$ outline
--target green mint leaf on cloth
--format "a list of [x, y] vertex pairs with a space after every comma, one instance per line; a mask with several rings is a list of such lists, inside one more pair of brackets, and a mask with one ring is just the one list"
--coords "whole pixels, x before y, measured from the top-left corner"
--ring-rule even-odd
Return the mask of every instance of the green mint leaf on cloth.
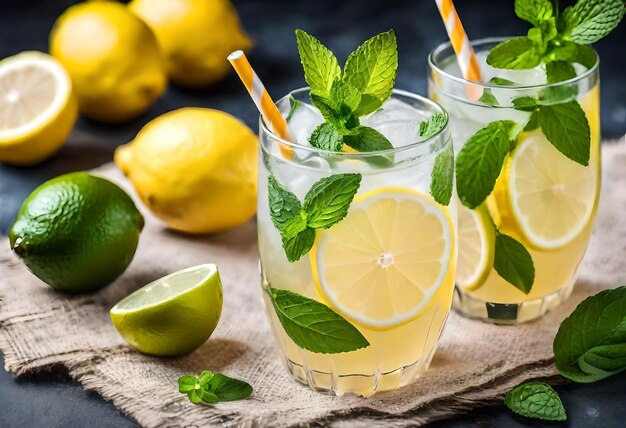
[[273, 175], [269, 175], [268, 180], [269, 208], [270, 212], [270, 216], [275, 227], [280, 231], [284, 229], [288, 221], [297, 216], [299, 216], [302, 206], [297, 197], [283, 186]]
[[198, 389], [194, 389], [188, 393], [188, 397], [191, 403], [196, 404], [200, 404], [202, 401], [202, 390]]
[[344, 69], [344, 79], [362, 94], [372, 96], [383, 102], [390, 96], [395, 83], [396, 73], [398, 62], [398, 56], [395, 32], [391, 30], [379, 34], [367, 40], [348, 56]]
[[457, 193], [462, 203], [466, 206], [473, 209], [480, 205], [492, 191], [502, 168], [503, 163], [512, 146], [511, 134], [517, 125], [512, 121], [505, 120], [493, 122], [476, 132], [466, 143], [458, 154], [456, 164], [456, 171]]
[[367, 339], [361, 334], [357, 328], [341, 316], [322, 303], [290, 291], [281, 289], [270, 288], [271, 300], [278, 318], [286, 333], [299, 347], [312, 352], [329, 354], [354, 351], [369, 346]]
[[343, 144], [343, 137], [335, 127], [330, 122], [324, 122], [317, 127], [310, 136], [309, 141], [312, 146], [324, 150], [341, 152]]
[[371, 113], [377, 110], [382, 106], [382, 102], [376, 97], [372, 95], [364, 94], [361, 98], [360, 102], [354, 113], [358, 117], [363, 116]]
[[499, 275], [508, 282], [527, 295], [531, 291], [535, 276], [535, 271], [533, 261], [531, 256], [527, 249], [519, 242], [510, 236], [502, 234], [496, 235], [494, 262], [494, 268]]
[[179, 388], [179, 392], [183, 393], [187, 393], [190, 392], [196, 388], [197, 380], [196, 376], [190, 375], [186, 375], [179, 378], [178, 381]]
[[209, 371], [203, 371], [198, 378], [198, 384], [202, 387], [206, 386], [214, 375], [213, 372]]
[[626, 370], [626, 287], [622, 286], [611, 290], [603, 291], [582, 301], [572, 313], [561, 324], [554, 340], [553, 347], [556, 367], [563, 376], [575, 382], [588, 383], [600, 380]]
[[229, 377], [223, 374], [215, 373], [210, 380], [208, 384], [208, 390], [220, 401], [232, 401], [244, 399], [251, 395], [253, 389], [251, 385], [244, 381]]
[[317, 39], [313, 36], [301, 30], [296, 30], [296, 37], [297, 45], [304, 71], [305, 80], [312, 90], [317, 90], [324, 94], [329, 94], [334, 79], [341, 74], [341, 70], [337, 60], [333, 53], [328, 49]]
[[523, 416], [538, 419], [550, 421], [563, 421], [567, 420], [566, 413], [560, 398], [555, 390], [550, 385], [537, 381], [532, 381], [517, 386], [507, 393], [504, 401], [506, 406], [514, 412]]
[[214, 393], [203, 388], [202, 388], [195, 391], [198, 396], [201, 400], [203, 402], [209, 404], [216, 403], [220, 401], [220, 399]]
[[429, 138], [433, 136], [441, 130], [445, 126], [446, 122], [446, 116], [441, 113], [434, 113], [434, 114], [427, 119], [427, 120], [420, 123], [419, 133], [420, 137]]
[[452, 195], [454, 179], [454, 156], [452, 148], [450, 148], [438, 154], [435, 160], [431, 176], [430, 195], [440, 204], [446, 206], [450, 203]]
[[380, 132], [372, 128], [364, 126], [357, 126], [351, 133], [344, 136], [344, 140], [345, 144], [357, 151], [362, 152], [367, 152], [393, 149], [393, 146], [389, 140]]
[[549, 19], [553, 16], [553, 7], [550, 0], [515, 0], [514, 6], [516, 15], [520, 18], [538, 27], [540, 23]]
[[557, 60], [558, 61], [553, 61], [546, 64], [546, 68], [547, 80], [548, 83], [555, 83], [571, 79], [576, 77], [576, 72], [573, 66], [569, 62]]
[[315, 183], [306, 195], [304, 203], [303, 209], [307, 216], [307, 226], [310, 228], [322, 228], [327, 229], [342, 220], [346, 215], [354, 197], [358, 190], [362, 179], [361, 174], [355, 173], [347, 173], [345, 174], [336, 174], [322, 179]]
[[316, 235], [315, 230], [307, 227], [302, 230], [294, 234], [282, 234], [282, 242], [285, 253], [289, 262], [295, 262], [308, 253], [314, 244]]
[[540, 64], [542, 58], [534, 51], [533, 42], [527, 37], [514, 37], [495, 46], [490, 52], [487, 58], [487, 63], [491, 66], [496, 68], [513, 69], [528, 69], [533, 68]]
[[561, 26], [569, 37], [577, 43], [588, 44], [594, 43], [606, 36], [615, 29], [624, 16], [625, 10], [625, 6], [622, 0], [579, 0], [576, 4], [565, 9], [562, 17], [563, 23]]
[[576, 162], [582, 165], [587, 166], [589, 162], [590, 144], [590, 128], [587, 119], [583, 110], [576, 100], [571, 102], [549, 105], [540, 105], [537, 114], [538, 122], [545, 136], [551, 144], [567, 157]]

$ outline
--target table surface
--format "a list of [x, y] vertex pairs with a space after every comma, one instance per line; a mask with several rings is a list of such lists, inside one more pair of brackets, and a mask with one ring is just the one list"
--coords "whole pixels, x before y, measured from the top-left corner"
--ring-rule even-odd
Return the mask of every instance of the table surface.
[[[245, 26], [256, 42], [256, 48], [249, 58], [275, 99], [291, 89], [304, 85], [293, 33], [294, 28], [302, 28], [316, 35], [342, 59], [363, 40], [378, 32], [393, 28], [397, 31], [400, 56], [397, 87], [425, 94], [426, 84], [426, 54], [446, 37], [433, 1], [414, 0], [360, 1], [335, 1], [325, 0], [296, 2], [236, 0], [235, 4]], [[205, 90], [191, 91], [170, 86], [165, 94], [141, 118], [120, 126], [109, 126], [80, 118], [67, 144], [57, 156], [37, 167], [21, 168], [0, 165], [0, 234], [6, 233], [23, 199], [40, 183], [65, 172], [92, 168], [111, 161], [114, 148], [131, 140], [143, 125], [158, 114], [184, 106], [201, 106], [224, 110], [242, 119], [255, 130], [257, 112], [236, 77], [231, 75], [221, 83]], [[37, 426], [44, 420], [47, 427], [68, 426], [129, 427], [136, 424], [95, 394], [86, 392], [60, 369], [53, 372], [16, 380], [0, 369], [0, 427]], [[64, 0], [2, 0], [0, 19], [0, 58], [26, 50], [47, 50], [47, 37], [55, 17], [75, 1]], [[626, 426], [626, 376], [621, 375], [593, 385], [568, 384], [557, 386], [569, 415], [568, 427], [611, 427]], [[605, 138], [619, 138], [626, 132], [626, 86], [623, 82], [623, 72], [626, 68], [626, 57], [623, 53], [626, 40], [626, 23], [596, 46], [602, 60], [602, 129]], [[491, 0], [474, 0], [470, 2], [457, 1], [457, 7], [472, 37], [524, 34], [528, 26], [514, 17], [511, 1]], [[431, 424], [437, 427], [519, 427], [544, 425], [511, 414], [502, 404], [479, 408], [457, 418]]]

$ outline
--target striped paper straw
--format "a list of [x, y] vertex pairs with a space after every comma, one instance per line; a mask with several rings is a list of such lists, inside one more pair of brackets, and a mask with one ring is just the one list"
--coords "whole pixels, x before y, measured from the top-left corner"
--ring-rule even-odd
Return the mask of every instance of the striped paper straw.
[[[253, 69], [243, 51], [238, 50], [231, 53], [227, 58], [230, 62], [244, 85], [268, 126], [273, 133], [286, 140], [291, 141], [292, 139], [288, 130], [287, 123], [268, 93], [265, 87]], [[283, 144], [279, 148], [284, 156], [291, 158], [292, 153], [292, 149]]]
[[[464, 78], [470, 81], [477, 82], [481, 82], [482, 78], [480, 68], [473, 48], [464, 29], [457, 12], [451, 0], [435, 0], [443, 20], [453, 48], [456, 54], [458, 63]], [[470, 98], [475, 99], [479, 98], [482, 92], [479, 86], [473, 85], [468, 85], [467, 90]]]

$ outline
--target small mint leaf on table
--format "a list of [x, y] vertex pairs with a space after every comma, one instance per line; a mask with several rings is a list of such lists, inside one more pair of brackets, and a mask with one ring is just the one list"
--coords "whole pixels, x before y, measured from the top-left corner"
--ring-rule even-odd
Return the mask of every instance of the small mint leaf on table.
[[528, 69], [536, 67], [540, 63], [541, 59], [534, 50], [532, 41], [526, 37], [514, 37], [495, 46], [490, 52], [487, 58], [487, 63], [491, 66], [496, 68], [513, 69]]
[[382, 103], [390, 96], [395, 83], [396, 72], [398, 64], [398, 53], [395, 33], [392, 30], [379, 34], [367, 40], [348, 56], [344, 69], [344, 79], [361, 93], [375, 97]]
[[453, 188], [454, 174], [454, 155], [451, 147], [438, 154], [435, 160], [431, 176], [430, 194], [440, 205], [448, 206], [451, 200]]
[[342, 150], [343, 142], [343, 137], [332, 124], [328, 122], [324, 122], [317, 127], [310, 136], [309, 141], [312, 146], [324, 150], [333, 151], [338, 152]]
[[537, 113], [538, 122], [547, 140], [558, 150], [570, 159], [582, 165], [587, 166], [589, 162], [590, 146], [590, 130], [586, 115], [577, 101], [572, 101], [565, 103], [539, 106]]
[[299, 216], [302, 206], [297, 197], [283, 186], [273, 175], [268, 175], [268, 184], [269, 206], [270, 216], [274, 225], [279, 231], [283, 230], [288, 221], [297, 216]]
[[344, 143], [358, 152], [369, 152], [393, 149], [393, 146], [389, 140], [380, 132], [372, 128], [364, 126], [357, 126], [351, 133], [344, 136]]
[[329, 50], [317, 39], [313, 36], [301, 30], [296, 30], [296, 39], [299, 53], [305, 76], [305, 80], [312, 90], [317, 90], [324, 94], [329, 94], [334, 79], [341, 74], [341, 70], [337, 60], [333, 53]]
[[242, 399], [248, 397], [253, 391], [252, 387], [246, 382], [217, 373], [209, 371], [203, 371], [199, 377], [189, 375], [183, 376], [178, 380], [180, 393], [186, 393], [190, 401], [194, 404], [199, 404], [202, 402], [209, 404], [216, 403], [220, 401], [230, 401]]
[[560, 398], [555, 390], [550, 386], [542, 382], [532, 381], [517, 386], [507, 393], [505, 397], [505, 405], [514, 412], [526, 417], [550, 421], [563, 421], [567, 420], [566, 413]]
[[494, 268], [500, 276], [525, 294], [527, 294], [531, 291], [535, 276], [535, 271], [532, 257], [526, 248], [516, 240], [508, 235], [497, 234], [495, 244]]
[[314, 244], [316, 235], [315, 230], [311, 228], [306, 227], [298, 233], [292, 234], [282, 234], [282, 242], [285, 253], [289, 262], [295, 262], [308, 253]]
[[209, 385], [209, 389], [216, 397], [220, 401], [233, 401], [243, 399], [251, 395], [253, 391], [252, 386], [246, 382], [241, 380], [232, 378], [222, 374], [216, 373], [211, 379]]
[[216, 403], [220, 401], [216, 394], [210, 391], [203, 388], [196, 390], [196, 393], [201, 400], [203, 402], [209, 404]]
[[211, 371], [203, 371], [198, 378], [198, 384], [202, 387], [206, 386], [214, 375]]
[[360, 186], [362, 175], [357, 173], [348, 173], [344, 174], [336, 174], [322, 179], [315, 183], [306, 195], [304, 203], [303, 210], [307, 216], [307, 226], [310, 228], [322, 228], [326, 229], [342, 220], [346, 215], [354, 197]]
[[576, 76], [576, 72], [573, 66], [569, 62], [557, 60], [558, 61], [553, 61], [546, 64], [547, 83], [556, 83], [574, 78]]
[[503, 163], [512, 146], [512, 133], [516, 126], [514, 121], [503, 120], [493, 122], [476, 132], [465, 144], [458, 155], [456, 163], [456, 173], [457, 193], [462, 203], [469, 208], [473, 209], [480, 205], [492, 191], [502, 168]]
[[377, 110], [382, 106], [382, 102], [376, 97], [372, 95], [364, 94], [361, 98], [360, 102], [354, 113], [358, 117], [360, 117], [373, 112]]
[[179, 392], [183, 393], [187, 393], [195, 389], [197, 383], [197, 379], [195, 376], [191, 375], [186, 375], [179, 378], [178, 381], [179, 388]]
[[536, 26], [549, 19], [553, 16], [553, 7], [550, 0], [515, 0], [514, 6], [516, 15], [521, 19], [526, 21]]
[[446, 116], [441, 113], [435, 113], [426, 120], [420, 123], [419, 134], [421, 137], [428, 138], [432, 137], [444, 127], [446, 122]]
[[625, 10], [623, 0], [579, 0], [576, 4], [565, 9], [563, 16], [563, 27], [570, 38], [577, 43], [588, 44], [594, 43], [603, 38], [615, 29], [624, 16]]
[[202, 401], [202, 391], [198, 389], [194, 389], [188, 393], [188, 398], [192, 404], [200, 404]]
[[325, 305], [317, 301], [287, 290], [270, 288], [271, 300], [278, 318], [286, 333], [294, 342], [297, 346], [312, 352], [330, 354], [354, 351], [369, 346], [367, 339], [360, 333], [358, 329], [345, 319]]
[[582, 301], [577, 307], [561, 324], [554, 340], [553, 347], [556, 367], [563, 376], [575, 382], [588, 383], [601, 380], [626, 370], [626, 287], [622, 286], [611, 290], [603, 291]]

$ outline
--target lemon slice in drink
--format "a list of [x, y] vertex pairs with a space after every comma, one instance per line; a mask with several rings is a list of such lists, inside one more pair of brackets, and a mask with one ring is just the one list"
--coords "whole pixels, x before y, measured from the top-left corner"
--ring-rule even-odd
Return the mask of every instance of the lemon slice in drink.
[[482, 205], [473, 210], [460, 205], [458, 214], [459, 252], [456, 277], [456, 284], [465, 291], [472, 291], [478, 289], [486, 280], [493, 265], [496, 231], [486, 207]]
[[61, 65], [52, 56], [39, 52], [32, 51], [19, 54], [0, 61], [0, 161], [20, 165], [30, 165], [40, 162], [58, 151], [69, 135], [77, 118], [78, 110], [69, 75]]
[[183, 270], [161, 278], [137, 290], [119, 302], [111, 309], [110, 314], [113, 324], [120, 334], [131, 346], [144, 353], [157, 356], [177, 356], [193, 351], [207, 340], [214, 330], [220, 318], [222, 306], [222, 289], [220, 277], [216, 266], [212, 264], [205, 264]]
[[512, 154], [507, 170], [507, 183], [510, 207], [521, 234], [532, 247], [543, 250], [554, 250], [566, 245], [578, 236], [589, 222], [593, 212], [599, 177], [594, 155], [586, 167], [569, 159], [562, 154], [541, 134], [534, 132], [520, 142]]
[[378, 329], [385, 329], [401, 324], [417, 317], [445, 281], [448, 274], [454, 275], [454, 239], [452, 221], [447, 210], [428, 197], [410, 189], [398, 187], [385, 187], [373, 191], [355, 200], [346, 218], [328, 230], [319, 230], [316, 239], [316, 244], [311, 253], [314, 278], [320, 294], [338, 312], [360, 325]]

